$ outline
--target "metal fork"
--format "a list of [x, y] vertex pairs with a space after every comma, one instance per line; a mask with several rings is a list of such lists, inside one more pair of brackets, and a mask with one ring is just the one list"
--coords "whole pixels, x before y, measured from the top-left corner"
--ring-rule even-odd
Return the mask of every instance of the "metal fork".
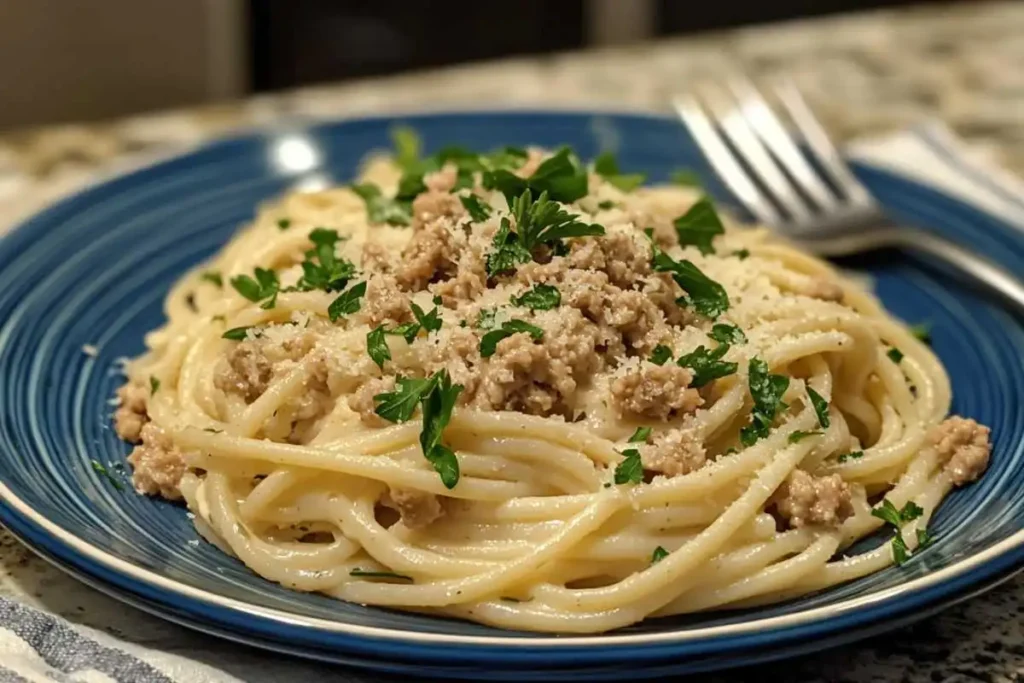
[[718, 176], [756, 219], [813, 253], [826, 257], [843, 256], [891, 246], [920, 252], [937, 259], [1003, 297], [1024, 312], [1024, 284], [1000, 265], [932, 232], [898, 225], [888, 219], [860, 182], [855, 178], [796, 88], [789, 84], [779, 85], [774, 92], [800, 137], [793, 137], [760, 92], [747, 80], [733, 79], [723, 85], [707, 84], [693, 93], [675, 98], [674, 106]]

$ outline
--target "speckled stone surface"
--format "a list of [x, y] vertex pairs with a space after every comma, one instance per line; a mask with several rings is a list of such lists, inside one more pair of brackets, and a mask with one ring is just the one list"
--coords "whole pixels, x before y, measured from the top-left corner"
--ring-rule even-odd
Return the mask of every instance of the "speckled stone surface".
[[[700, 78], [740, 69], [761, 79], [787, 75], [796, 81], [833, 133], [844, 139], [903, 126], [932, 117], [942, 118], [982, 155], [1024, 175], [1024, 2], [973, 2], [955, 6], [931, 5], [907, 11], [863, 14], [651, 43], [613, 50], [511, 60], [289, 92], [233, 103], [95, 124], [62, 126], [0, 134], [0, 232], [58, 196], [104, 175], [238, 129], [281, 122], [399, 110], [510, 106], [589, 106], [665, 110], [670, 96]], [[1019, 576], [987, 594], [967, 601], [915, 626], [808, 657], [704, 679], [716, 681], [1020, 681], [1024, 677], [1024, 576]], [[377, 681], [389, 679], [353, 671], [295, 662], [199, 635], [123, 606], [49, 567], [0, 528], [0, 595], [8, 595], [139, 644], [192, 657], [245, 680]]]

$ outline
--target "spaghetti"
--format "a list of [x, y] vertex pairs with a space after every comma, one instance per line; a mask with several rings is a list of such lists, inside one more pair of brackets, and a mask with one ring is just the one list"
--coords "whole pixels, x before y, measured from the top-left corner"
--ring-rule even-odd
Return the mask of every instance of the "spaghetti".
[[[927, 541], [927, 521], [950, 488], [978, 477], [988, 463], [988, 430], [967, 419], [946, 417], [950, 384], [936, 356], [864, 290], [763, 230], [729, 226], [692, 187], [639, 187], [643, 179], [621, 173], [607, 154], [585, 169], [567, 149], [554, 154], [508, 149], [484, 155], [454, 149], [423, 159], [407, 146], [396, 159], [372, 159], [355, 186], [291, 195], [264, 209], [213, 260], [182, 277], [166, 298], [167, 324], [146, 336], [147, 353], [129, 363], [116, 420], [119, 434], [139, 444], [130, 457], [138, 491], [186, 501], [203, 536], [271, 581], [359, 603], [434, 612], [518, 630], [598, 633], [656, 616], [777, 601], [854, 579], [908, 558]], [[852, 558], [836, 553], [887, 523], [893, 540]]]

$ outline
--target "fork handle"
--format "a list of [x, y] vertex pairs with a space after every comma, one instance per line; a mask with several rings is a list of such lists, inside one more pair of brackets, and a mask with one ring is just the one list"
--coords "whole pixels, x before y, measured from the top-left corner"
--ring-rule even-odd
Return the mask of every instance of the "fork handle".
[[920, 252], [936, 258], [977, 282], [984, 284], [989, 291], [996, 293], [1015, 306], [1018, 313], [1024, 313], [1024, 282], [998, 264], [963, 247], [952, 241], [929, 232], [913, 228], [880, 227], [865, 229], [839, 236], [832, 236], [824, 239], [800, 238], [800, 244], [821, 256], [833, 257], [849, 255], [883, 247], [899, 247]]

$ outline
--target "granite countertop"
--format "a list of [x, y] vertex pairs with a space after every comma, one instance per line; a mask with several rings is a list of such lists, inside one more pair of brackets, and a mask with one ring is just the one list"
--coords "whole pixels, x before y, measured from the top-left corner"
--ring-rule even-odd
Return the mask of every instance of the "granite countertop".
[[[761, 79], [784, 74], [797, 82], [833, 133], [844, 139], [904, 126], [933, 117], [941, 118], [980, 154], [1024, 176], [1024, 2], [975, 2], [953, 6], [929, 5], [911, 10], [875, 12], [648, 43], [619, 49], [507, 60], [253, 97], [239, 102], [92, 124], [68, 125], [0, 134], [0, 232], [59, 196], [111, 171], [245, 127], [291, 121], [399, 110], [541, 105], [578, 106], [601, 105], [648, 110], [667, 110], [669, 96], [695, 79], [740, 69]], [[713, 680], [944, 681], [1016, 681], [1024, 679], [1024, 576], [1018, 576], [985, 596], [972, 599], [918, 625], [855, 644], [781, 664], [767, 665]], [[68, 577], [37, 558], [0, 528], [0, 595], [9, 595], [149, 647], [189, 654], [244, 679], [258, 667], [266, 673], [268, 658], [248, 649], [204, 637], [123, 606]], [[332, 680], [358, 680], [354, 674], [335, 671], [336, 679], [316, 665], [288, 663], [288, 677], [313, 675]]]

